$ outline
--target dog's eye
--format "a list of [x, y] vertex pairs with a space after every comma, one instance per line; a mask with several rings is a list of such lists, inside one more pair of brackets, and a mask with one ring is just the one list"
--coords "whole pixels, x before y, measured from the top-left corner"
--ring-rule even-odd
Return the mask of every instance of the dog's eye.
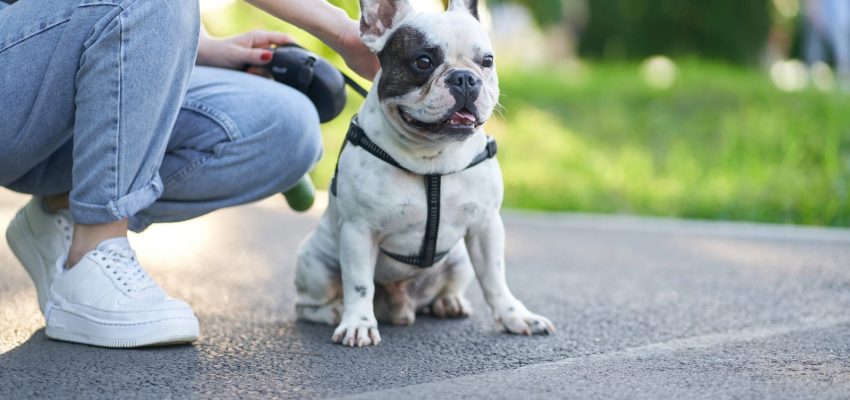
[[485, 56], [482, 61], [482, 66], [485, 68], [490, 68], [493, 66], [494, 62], [494, 57], [491, 55], [487, 55], [489, 56]]
[[417, 68], [421, 70], [426, 70], [430, 69], [432, 65], [432, 61], [430, 57], [423, 55], [416, 59], [414, 63]]

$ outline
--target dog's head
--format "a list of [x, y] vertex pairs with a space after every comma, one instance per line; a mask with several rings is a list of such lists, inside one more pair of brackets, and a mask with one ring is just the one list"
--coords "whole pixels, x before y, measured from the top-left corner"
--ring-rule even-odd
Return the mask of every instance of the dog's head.
[[382, 111], [392, 124], [407, 134], [442, 141], [466, 140], [491, 116], [500, 96], [491, 42], [483, 27], [478, 21], [477, 0], [451, 0], [447, 12], [429, 13], [415, 11], [407, 0], [361, 0], [361, 36], [365, 44], [378, 56], [382, 70], [375, 87]]

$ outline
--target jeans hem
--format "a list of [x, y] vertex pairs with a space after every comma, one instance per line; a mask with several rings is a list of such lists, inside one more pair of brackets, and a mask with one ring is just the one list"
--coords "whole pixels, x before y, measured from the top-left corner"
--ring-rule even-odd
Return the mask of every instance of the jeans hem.
[[145, 230], [151, 225], [153, 224], [153, 221], [143, 217], [134, 215], [129, 218], [128, 225], [128, 230], [136, 233], [140, 233]]
[[115, 200], [110, 201], [104, 205], [93, 204], [82, 202], [73, 198], [70, 199], [70, 206], [73, 219], [75, 223], [91, 225], [92, 224], [104, 224], [127, 219], [154, 203], [162, 194], [163, 190], [163, 184], [158, 173], [151, 181], [143, 187]]

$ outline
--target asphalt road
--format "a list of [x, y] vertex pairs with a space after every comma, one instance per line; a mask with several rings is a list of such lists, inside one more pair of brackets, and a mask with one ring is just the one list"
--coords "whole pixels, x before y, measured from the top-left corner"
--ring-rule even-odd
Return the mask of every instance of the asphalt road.
[[[375, 348], [349, 349], [330, 343], [332, 327], [294, 321], [293, 272], [296, 246], [316, 223], [317, 214], [297, 215], [285, 210], [282, 199], [272, 199], [259, 204], [221, 211], [188, 223], [161, 225], [131, 238], [147, 270], [174, 296], [190, 301], [201, 321], [202, 337], [194, 346], [133, 350], [110, 350], [51, 341], [45, 337], [33, 287], [4, 242], [0, 243], [0, 399], [51, 398], [403, 398], [407, 399], [478, 398], [603, 398], [607, 399], [702, 398], [850, 398], [850, 230], [801, 228], [622, 217], [506, 213], [508, 274], [512, 289], [529, 308], [550, 318], [560, 331], [549, 337], [518, 337], [497, 332], [476, 285], [469, 294], [477, 313], [468, 320], [444, 321], [421, 316], [411, 328], [381, 326], [382, 344]], [[0, 191], [0, 221], [7, 221], [27, 199]]]

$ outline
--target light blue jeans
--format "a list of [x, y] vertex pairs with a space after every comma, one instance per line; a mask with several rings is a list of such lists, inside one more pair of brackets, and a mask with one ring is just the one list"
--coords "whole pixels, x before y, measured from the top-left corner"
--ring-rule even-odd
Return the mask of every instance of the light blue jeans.
[[839, 77], [845, 79], [850, 78], [850, 0], [808, 0], [805, 4], [805, 26], [803, 46], [804, 55], [808, 64], [812, 64], [819, 61], [824, 62], [828, 60], [828, 51], [834, 61], [836, 71]]
[[21, 0], [8, 7], [0, 2], [0, 185], [15, 191], [43, 196], [70, 192], [71, 215], [77, 224], [101, 224], [129, 218], [131, 230], [140, 231], [152, 223], [186, 220], [220, 208], [258, 200], [292, 187], [321, 157], [320, 126], [315, 108], [302, 93], [267, 79], [235, 71], [193, 66], [197, 51], [199, 16], [197, 0]]

